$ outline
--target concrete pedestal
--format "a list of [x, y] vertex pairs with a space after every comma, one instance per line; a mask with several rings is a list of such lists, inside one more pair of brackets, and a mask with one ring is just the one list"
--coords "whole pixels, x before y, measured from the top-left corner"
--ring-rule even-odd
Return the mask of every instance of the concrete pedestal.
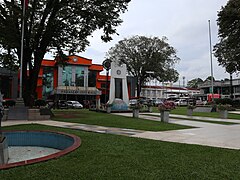
[[161, 122], [169, 122], [169, 111], [161, 111]]
[[226, 110], [221, 110], [220, 112], [219, 110], [220, 118], [225, 119], [229, 118], [228, 117], [228, 111]]
[[0, 165], [5, 164], [8, 162], [9, 155], [8, 150], [8, 146], [7, 139], [5, 136], [4, 139], [1, 143], [0, 141]]
[[133, 109], [133, 117], [135, 118], [139, 118], [139, 109]]
[[148, 112], [152, 112], [152, 107], [150, 106], [148, 106]]
[[192, 116], [193, 113], [193, 109], [187, 109], [187, 114], [188, 116]]
[[111, 107], [107, 107], [106, 110], [107, 113], [111, 113]]

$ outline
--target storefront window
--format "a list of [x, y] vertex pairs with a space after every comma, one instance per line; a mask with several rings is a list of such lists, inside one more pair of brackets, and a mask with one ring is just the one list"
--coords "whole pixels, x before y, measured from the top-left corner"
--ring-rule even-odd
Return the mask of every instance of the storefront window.
[[50, 95], [53, 90], [53, 79], [54, 81], [53, 74], [53, 68], [49, 67], [44, 67], [43, 70], [43, 93], [42, 91], [43, 96], [45, 99]]
[[79, 67], [76, 67], [75, 82], [76, 86], [84, 87], [84, 67], [82, 67], [78, 66]]
[[72, 67], [70, 66], [65, 66], [63, 69], [62, 73], [62, 77], [63, 85], [66, 86], [70, 86], [72, 82]]
[[96, 87], [96, 74], [97, 76], [96, 71], [89, 71], [88, 78], [88, 87]]

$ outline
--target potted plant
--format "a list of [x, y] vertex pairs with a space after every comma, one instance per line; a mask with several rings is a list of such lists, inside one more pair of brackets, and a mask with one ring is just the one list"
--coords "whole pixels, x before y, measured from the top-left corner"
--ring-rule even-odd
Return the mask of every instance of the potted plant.
[[161, 116], [161, 121], [164, 122], [169, 122], [169, 114], [170, 110], [174, 109], [174, 105], [173, 107], [172, 103], [165, 102], [159, 105], [158, 106], [158, 110], [159, 110], [161, 114], [160, 118]]
[[113, 105], [114, 104], [107, 103], [106, 106], [106, 111], [107, 113], [111, 113], [111, 108]]
[[153, 104], [152, 102], [148, 102], [147, 107], [148, 107], [148, 111], [151, 112], [152, 112], [152, 108]]
[[134, 118], [138, 118], [139, 117], [139, 113], [140, 109], [144, 106], [138, 101], [134, 104], [130, 105], [130, 109], [134, 110], [133, 111], [133, 116]]
[[187, 114], [188, 116], [192, 116], [193, 112], [193, 109], [197, 108], [193, 105], [188, 105], [187, 108]]
[[228, 115], [228, 111], [232, 109], [231, 108], [232, 106], [228, 104], [218, 104], [217, 107], [218, 112], [219, 110], [220, 118], [227, 119]]

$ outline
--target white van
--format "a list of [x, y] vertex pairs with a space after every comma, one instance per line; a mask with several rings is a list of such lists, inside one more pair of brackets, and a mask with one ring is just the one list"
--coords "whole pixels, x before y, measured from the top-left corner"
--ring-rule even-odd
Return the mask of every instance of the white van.
[[187, 100], [185, 99], [179, 99], [175, 101], [175, 105], [180, 106], [187, 106], [188, 104]]
[[83, 107], [84, 106], [77, 101], [67, 101], [68, 108], [71, 108], [82, 109]]

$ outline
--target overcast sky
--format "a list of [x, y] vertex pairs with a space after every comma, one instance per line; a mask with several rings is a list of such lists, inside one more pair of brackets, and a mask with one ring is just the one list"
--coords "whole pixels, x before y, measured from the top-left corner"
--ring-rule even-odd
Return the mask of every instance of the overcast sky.
[[[212, 21], [211, 22], [212, 45], [216, 44], [218, 40], [217, 34], [218, 30], [216, 19], [217, 19], [217, 13], [221, 8], [221, 7], [226, 5], [227, 0], [132, 0], [129, 4], [128, 11], [122, 14], [123, 23], [117, 29], [119, 36], [115, 35], [110, 43], [103, 43], [100, 38], [101, 31], [96, 31], [90, 39], [91, 44], [84, 53], [78, 54], [87, 58], [93, 59], [93, 63], [101, 64], [104, 59], [106, 52], [120, 40], [124, 38], [128, 38], [134, 35], [155, 36], [161, 37], [166, 36], [170, 45], [177, 49], [177, 54], [181, 61], [175, 66], [180, 75], [181, 82], [184, 75], [187, 81], [199, 77], [204, 80], [211, 74], [210, 67], [209, 34], [208, 20]], [[222, 67], [219, 67], [216, 59], [213, 55], [213, 72], [215, 79], [219, 79], [228, 78], [229, 76]]]

